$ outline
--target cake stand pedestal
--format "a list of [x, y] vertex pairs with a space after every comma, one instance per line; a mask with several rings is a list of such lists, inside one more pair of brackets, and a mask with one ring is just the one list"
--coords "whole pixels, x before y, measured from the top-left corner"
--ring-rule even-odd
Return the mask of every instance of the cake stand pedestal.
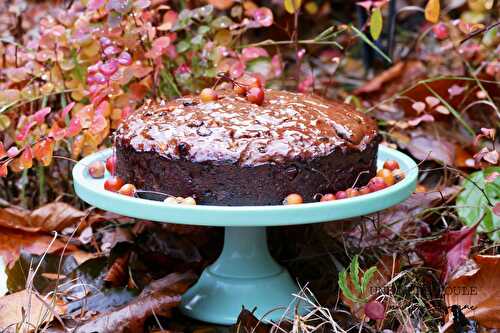
[[401, 168], [406, 174], [405, 179], [390, 187], [380, 191], [352, 198], [334, 201], [285, 206], [244, 206], [240, 207], [171, 205], [158, 201], [128, 197], [104, 190], [104, 182], [108, 175], [101, 179], [93, 179], [88, 173], [88, 165], [97, 160], [104, 160], [112, 154], [111, 148], [91, 155], [79, 161], [73, 170], [75, 191], [81, 199], [99, 208], [127, 216], [160, 222], [225, 227], [224, 247], [220, 257], [203, 272], [197, 283], [182, 296], [181, 310], [190, 317], [204, 321], [220, 324], [234, 324], [243, 306], [251, 310], [256, 307], [256, 315], [267, 320], [279, 320], [285, 316], [290, 317], [296, 309], [306, 310], [293, 295], [299, 291], [298, 287], [286, 270], [276, 263], [268, 251], [265, 226], [280, 226], [333, 221], [372, 213], [392, 206], [406, 199], [415, 189], [418, 169], [413, 160], [398, 151], [381, 146], [378, 155], [378, 164], [380, 168], [384, 160], [397, 160]]

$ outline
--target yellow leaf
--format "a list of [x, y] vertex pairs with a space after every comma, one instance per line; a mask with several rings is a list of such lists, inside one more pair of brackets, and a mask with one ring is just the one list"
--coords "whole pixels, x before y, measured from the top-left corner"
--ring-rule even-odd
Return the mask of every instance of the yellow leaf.
[[284, 0], [284, 7], [287, 12], [291, 14], [294, 14], [301, 6], [302, 0]]
[[376, 40], [380, 37], [381, 31], [382, 33], [383, 20], [380, 8], [375, 8], [372, 13], [371, 15], [370, 22], [370, 33], [373, 39]]
[[432, 23], [436, 23], [439, 21], [440, 9], [440, 4], [439, 0], [429, 0], [425, 8], [425, 17], [428, 21]]
[[306, 3], [305, 8], [308, 14], [309, 13], [311, 15], [315, 15], [318, 11], [319, 10], [318, 5], [313, 1], [309, 1], [311, 2]]

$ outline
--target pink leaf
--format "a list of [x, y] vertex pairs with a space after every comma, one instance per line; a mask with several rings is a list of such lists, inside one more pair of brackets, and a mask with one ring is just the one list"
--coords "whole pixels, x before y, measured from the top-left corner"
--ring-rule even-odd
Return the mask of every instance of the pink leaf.
[[258, 24], [259, 26], [264, 27], [268, 27], [272, 25], [273, 23], [273, 15], [272, 11], [268, 8], [264, 7], [260, 7], [260, 8], [254, 10], [252, 14], [253, 18]]
[[450, 94], [450, 97], [452, 97], [460, 95], [464, 92], [465, 88], [455, 84], [448, 89], [448, 93]]
[[7, 156], [10, 158], [16, 157], [19, 153], [19, 149], [16, 147], [14, 146], [12, 147], [7, 150]]
[[97, 134], [101, 132], [106, 128], [107, 124], [106, 119], [101, 115], [97, 115], [93, 118], [92, 123], [90, 128], [91, 132]]
[[306, 52], [307, 51], [303, 48], [299, 50], [296, 55], [297, 59], [297, 61], [301, 61], [303, 58]]
[[66, 129], [65, 132], [65, 136], [68, 137], [73, 137], [79, 134], [82, 128], [81, 122], [79, 117], [73, 117], [70, 122], [70, 123]]
[[494, 182], [495, 182], [496, 178], [500, 176], [500, 173], [496, 171], [495, 171], [491, 173], [485, 177], [485, 181], [489, 183]]
[[493, 211], [496, 216], [500, 216], [500, 202], [497, 202], [493, 208]]
[[247, 47], [249, 48], [244, 48], [242, 51], [242, 60], [245, 62], [261, 57], [269, 57], [269, 56], [268, 52], [264, 49], [259, 47]]
[[90, 10], [97, 10], [103, 6], [105, 4], [106, 0], [89, 0], [88, 5], [87, 3], [87, 8]]
[[305, 92], [311, 89], [313, 85], [314, 81], [314, 77], [311, 75], [304, 80], [299, 83], [298, 87], [298, 91], [301, 92]]
[[22, 128], [20, 131], [16, 136], [16, 140], [19, 141], [24, 141], [28, 135], [31, 128], [37, 123], [35, 122], [31, 122]]
[[429, 114], [423, 114], [423, 115], [410, 120], [408, 122], [409, 125], [414, 127], [418, 125], [422, 122], [432, 122], [435, 120], [433, 116]]
[[37, 124], [41, 124], [45, 121], [45, 117], [51, 112], [51, 107], [45, 107], [36, 112], [35, 113], [33, 116], [34, 119]]
[[171, 41], [169, 37], [164, 36], [158, 38], [153, 41], [152, 46], [154, 49], [163, 50], [167, 48], [170, 44]]
[[76, 103], [74, 102], [72, 102], [66, 106], [62, 111], [61, 115], [63, 119], [69, 114], [75, 105]]

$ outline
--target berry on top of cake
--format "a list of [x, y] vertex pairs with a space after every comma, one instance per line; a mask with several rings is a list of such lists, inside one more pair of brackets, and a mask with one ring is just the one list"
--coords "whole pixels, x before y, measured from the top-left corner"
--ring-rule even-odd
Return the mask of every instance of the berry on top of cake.
[[141, 189], [158, 191], [177, 196], [193, 196], [200, 204], [227, 205], [265, 205], [280, 204], [289, 193], [300, 193], [306, 202], [313, 201], [314, 194], [332, 192], [352, 187], [357, 179], [357, 185], [364, 185], [376, 172], [377, 149], [379, 141], [376, 124], [370, 117], [357, 111], [350, 105], [331, 101], [312, 95], [265, 89], [265, 98], [258, 103], [231, 90], [201, 93], [201, 96], [188, 96], [167, 102], [147, 102], [127, 119], [117, 131], [115, 137], [117, 160], [117, 175]]

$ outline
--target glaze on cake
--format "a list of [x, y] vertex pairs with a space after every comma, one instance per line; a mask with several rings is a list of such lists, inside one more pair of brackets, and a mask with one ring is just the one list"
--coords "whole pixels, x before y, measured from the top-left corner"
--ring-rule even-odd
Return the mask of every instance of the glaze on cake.
[[289, 193], [300, 193], [306, 202], [314, 201], [314, 194], [339, 191], [355, 185], [364, 185], [375, 174], [377, 151], [379, 139], [375, 122], [368, 116], [355, 110], [350, 105], [329, 101], [316, 96], [266, 89], [264, 105], [256, 105], [230, 91], [218, 91], [219, 99], [212, 102], [202, 102], [198, 96], [188, 96], [168, 102], [157, 103], [149, 101], [126, 120], [116, 133], [117, 174], [127, 182], [135, 184], [139, 189], [159, 191], [176, 196], [194, 196], [198, 203], [217, 205], [267, 205], [280, 204]]

